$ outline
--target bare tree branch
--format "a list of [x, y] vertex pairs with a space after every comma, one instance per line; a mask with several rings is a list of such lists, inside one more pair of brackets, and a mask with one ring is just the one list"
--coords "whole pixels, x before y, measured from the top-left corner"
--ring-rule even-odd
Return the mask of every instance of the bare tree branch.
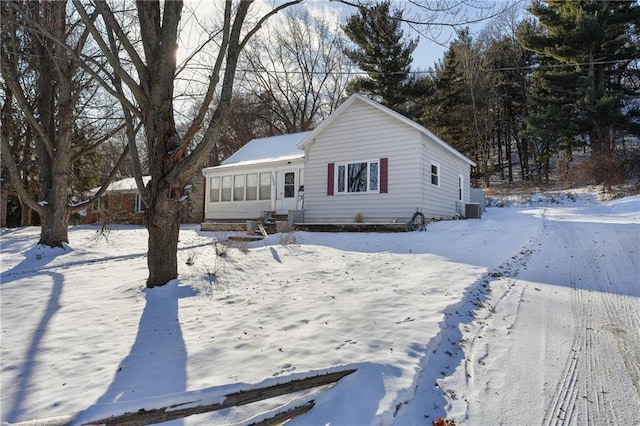
[[[113, 69], [114, 73], [118, 75], [130, 89], [139, 104], [144, 101], [144, 97], [141, 92], [138, 85], [131, 75], [125, 70], [121, 66], [116, 52], [112, 52], [100, 33], [87, 11], [79, 0], [72, 0], [73, 4], [80, 15], [83, 22], [89, 30], [92, 36], [102, 51], [109, 64]], [[127, 50], [128, 55], [132, 55], [131, 59], [140, 76], [141, 69], [143, 76], [145, 67], [134, 48], [130, 44], [127, 40], [119, 40], [125, 48], [129, 47], [131, 51]], [[110, 11], [105, 11], [107, 17], [101, 13], [106, 22], [109, 17], [113, 17]], [[100, 5], [104, 9], [108, 9], [106, 2], [96, 2], [96, 5]], [[123, 38], [126, 39], [126, 35], [122, 34]], [[114, 19], [116, 26], [118, 21]]]
[[40, 214], [42, 213], [43, 207], [34, 201], [31, 196], [27, 191], [22, 182], [18, 168], [12, 156], [7, 154], [12, 151], [6, 138], [2, 137], [0, 142], [2, 148], [3, 156], [2, 162], [8, 171], [11, 182], [21, 201], [25, 203], [32, 209]]

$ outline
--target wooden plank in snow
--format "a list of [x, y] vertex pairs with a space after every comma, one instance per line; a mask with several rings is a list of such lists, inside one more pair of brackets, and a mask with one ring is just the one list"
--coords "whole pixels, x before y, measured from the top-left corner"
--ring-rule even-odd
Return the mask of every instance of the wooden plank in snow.
[[263, 224], [259, 222], [258, 227], [261, 233], [265, 238], [268, 237], [268, 234]]
[[[235, 392], [227, 395], [222, 403], [198, 405], [200, 401], [187, 402], [155, 409], [147, 410], [142, 409], [133, 413], [126, 413], [94, 421], [87, 424], [96, 425], [122, 425], [139, 426], [174, 420], [194, 415], [252, 403], [275, 397], [335, 383], [344, 377], [356, 371], [355, 368], [298, 379], [274, 385]], [[294, 415], [298, 415], [311, 409], [313, 404], [308, 403], [302, 406], [293, 409]]]

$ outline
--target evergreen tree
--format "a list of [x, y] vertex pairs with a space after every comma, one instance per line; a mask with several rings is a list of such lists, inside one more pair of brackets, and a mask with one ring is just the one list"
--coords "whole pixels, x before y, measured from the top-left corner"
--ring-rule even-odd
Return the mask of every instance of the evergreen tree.
[[485, 67], [493, 71], [492, 99], [493, 106], [494, 136], [498, 159], [498, 164], [501, 179], [513, 184], [514, 178], [514, 165], [518, 165], [520, 169], [520, 177], [522, 181], [529, 180], [529, 153], [527, 140], [522, 136], [522, 118], [525, 114], [527, 78], [523, 71], [529, 64], [530, 53], [521, 48], [514, 36], [504, 34], [498, 38], [490, 40], [485, 51]]
[[361, 69], [367, 73], [367, 77], [361, 77], [353, 81], [347, 89], [348, 93], [359, 92], [369, 96], [387, 106], [399, 110], [403, 110], [403, 105], [407, 100], [409, 76], [412, 59], [412, 53], [417, 45], [417, 40], [404, 40], [404, 33], [401, 26], [403, 12], [397, 9], [392, 10], [390, 0], [386, 0], [369, 7], [360, 7], [358, 14], [350, 16], [343, 30], [355, 46], [351, 48], [345, 48], [345, 54]]
[[580, 139], [590, 144], [593, 155], [601, 158], [610, 158], [617, 138], [623, 130], [631, 129], [633, 108], [629, 108], [637, 94], [629, 91], [625, 86], [633, 60], [640, 56], [637, 24], [640, 20], [640, 7], [637, 2], [621, 1], [570, 1], [547, 0], [533, 2], [530, 12], [537, 18], [540, 25], [526, 25], [519, 34], [519, 40], [524, 47], [538, 55], [540, 64], [533, 74], [533, 88], [530, 98], [531, 110], [527, 120], [531, 137], [549, 145], [542, 147], [549, 156], [563, 149], [566, 154], [566, 162], [571, 162], [572, 149]]
[[461, 152], [467, 154], [471, 151], [470, 145], [471, 133], [470, 119], [471, 113], [471, 105], [469, 101], [460, 64], [457, 55], [457, 48], [453, 42], [445, 54], [444, 59], [439, 61], [435, 66], [433, 81], [434, 91], [432, 95], [428, 97], [424, 107], [424, 112], [420, 120], [424, 125]]
[[434, 80], [435, 92], [428, 98], [422, 122], [444, 140], [475, 162], [477, 166], [472, 175], [476, 185], [478, 178], [482, 178], [487, 186], [494, 167], [491, 160], [490, 140], [491, 136], [491, 103], [489, 75], [482, 69], [483, 53], [482, 44], [473, 40], [468, 29], [459, 32], [458, 39], [452, 42], [443, 60], [436, 67]]

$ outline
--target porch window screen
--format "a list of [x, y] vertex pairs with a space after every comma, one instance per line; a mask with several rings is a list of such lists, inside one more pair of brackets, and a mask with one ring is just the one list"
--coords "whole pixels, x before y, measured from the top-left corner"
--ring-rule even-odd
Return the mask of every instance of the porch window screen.
[[258, 199], [258, 176], [257, 172], [252, 174], [246, 174], [246, 200], [250, 201]]
[[244, 201], [244, 194], [245, 176], [243, 175], [236, 175], [235, 174], [234, 179], [233, 201]]
[[260, 174], [260, 183], [259, 200], [269, 200], [271, 197], [271, 172], [264, 172]]
[[223, 176], [222, 179], [221, 197], [221, 201], [231, 201], [232, 197], [232, 176]]
[[209, 202], [219, 202], [220, 200], [220, 177], [211, 177], [210, 180], [209, 198]]

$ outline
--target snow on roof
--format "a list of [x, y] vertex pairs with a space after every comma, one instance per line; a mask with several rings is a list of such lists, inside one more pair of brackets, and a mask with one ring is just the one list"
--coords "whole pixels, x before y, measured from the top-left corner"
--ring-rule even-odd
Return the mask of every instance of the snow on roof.
[[310, 132], [302, 132], [291, 134], [253, 139], [224, 161], [222, 162], [222, 166], [253, 163], [258, 163], [300, 158], [304, 158], [304, 151], [297, 147], [298, 143], [302, 141]]
[[[131, 177], [115, 181], [110, 183], [107, 189], [107, 192], [132, 192], [137, 191], [137, 187], [135, 178]], [[151, 177], [149, 176], [143, 176], [142, 178], [145, 185], [148, 183]], [[101, 187], [96, 187], [89, 192], [94, 195]]]

